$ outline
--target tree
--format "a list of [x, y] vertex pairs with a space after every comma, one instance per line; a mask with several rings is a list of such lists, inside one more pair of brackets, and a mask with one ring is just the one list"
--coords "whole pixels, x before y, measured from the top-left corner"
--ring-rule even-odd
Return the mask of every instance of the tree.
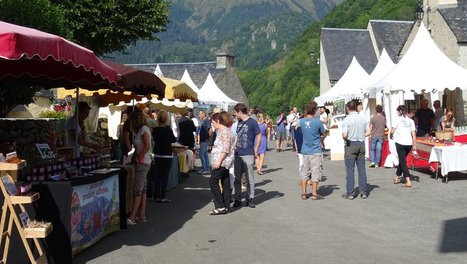
[[[11, 23], [34, 28], [64, 37], [93, 51], [98, 55], [121, 50], [140, 39], [147, 40], [158, 39], [156, 33], [165, 31], [168, 23], [169, 5], [165, 0], [134, 0], [130, 1], [120, 0], [102, 0], [98, 1], [88, 0], [0, 0], [0, 20]], [[1, 105], [0, 116], [17, 104], [30, 104], [33, 94], [41, 87], [30, 86], [24, 87], [13, 84], [6, 84], [2, 83], [0, 89], [0, 101]]]
[[97, 55], [101, 55], [115, 51], [121, 51], [138, 40], [151, 40], [158, 39], [155, 34], [166, 30], [168, 22], [169, 4], [163, 0], [134, 0], [130, 1], [118, 0], [102, 0], [98, 1], [92, 0], [78, 0], [74, 1], [60, 0], [50, 0], [61, 7], [65, 10], [65, 16], [67, 20], [67, 25], [73, 33], [71, 40], [94, 51]]
[[130, 1], [118, 0], [73, 0], [0, 0], [0, 20], [41, 30], [64, 37], [94, 51], [98, 56], [115, 51], [120, 51], [139, 40], [153, 40], [158, 39], [156, 33], [165, 31], [168, 23], [169, 5], [165, 0], [134, 0]]
[[53, 4], [48, 0], [0, 0], [0, 20], [11, 23], [34, 28], [59, 35], [68, 38], [72, 36], [71, 31], [66, 28], [65, 11], [61, 6]]

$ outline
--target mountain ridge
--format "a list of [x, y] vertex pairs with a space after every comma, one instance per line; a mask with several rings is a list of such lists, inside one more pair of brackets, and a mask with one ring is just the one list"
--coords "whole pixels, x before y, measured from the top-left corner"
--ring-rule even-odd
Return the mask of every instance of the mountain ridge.
[[293, 42], [311, 22], [318, 20], [342, 0], [255, 0], [233, 1], [221, 0], [217, 1], [195, 0], [171, 0], [171, 7], [170, 22], [167, 32], [157, 34], [161, 41], [139, 41], [124, 51], [107, 54], [111, 59], [121, 63], [158, 63], [208, 61], [213, 59], [217, 51], [227, 51], [237, 57], [236, 66], [241, 69], [262, 68], [275, 62], [290, 48]]

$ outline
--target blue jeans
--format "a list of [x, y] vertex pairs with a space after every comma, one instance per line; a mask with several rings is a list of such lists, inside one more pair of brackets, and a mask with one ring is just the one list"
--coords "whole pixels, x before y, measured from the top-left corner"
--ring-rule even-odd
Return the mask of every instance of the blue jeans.
[[208, 141], [204, 142], [200, 142], [200, 154], [199, 154], [203, 170], [210, 171], [210, 165], [208, 153]]
[[350, 145], [345, 147], [345, 156], [346, 178], [346, 188], [347, 194], [353, 195], [355, 182], [354, 175], [354, 170], [356, 164], [358, 172], [358, 177], [359, 189], [360, 193], [367, 193], [367, 181], [365, 165], [365, 142], [351, 142]]
[[371, 137], [370, 146], [370, 161], [375, 163], [378, 167], [380, 164], [383, 139], [382, 137]]

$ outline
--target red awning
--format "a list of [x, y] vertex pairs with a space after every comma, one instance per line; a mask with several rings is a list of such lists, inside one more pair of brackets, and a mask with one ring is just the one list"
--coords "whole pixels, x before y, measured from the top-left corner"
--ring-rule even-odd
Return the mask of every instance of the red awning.
[[153, 73], [149, 72], [133, 67], [129, 66], [108, 61], [104, 62], [115, 69], [120, 77], [119, 80], [119, 85], [126, 91], [132, 92], [133, 94], [138, 95], [145, 96], [150, 94], [154, 94], [158, 95], [160, 99], [164, 98], [166, 85], [158, 76]]
[[0, 80], [12, 80], [27, 83], [33, 85], [41, 85], [46, 88], [63, 87], [83, 87], [89, 89], [100, 89], [104, 88], [117, 89], [118, 76], [115, 70], [100, 60], [92, 51], [67, 40], [61, 37], [30, 28], [20, 26], [0, 21]]

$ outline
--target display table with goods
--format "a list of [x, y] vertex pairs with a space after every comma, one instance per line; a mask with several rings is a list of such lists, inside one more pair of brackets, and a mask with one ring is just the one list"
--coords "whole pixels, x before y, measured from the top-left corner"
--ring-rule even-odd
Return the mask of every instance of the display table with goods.
[[126, 171], [119, 168], [105, 168], [91, 171], [84, 177], [80, 176], [58, 181], [43, 181], [33, 186], [33, 190], [40, 193], [41, 198], [34, 213], [42, 219], [52, 222], [55, 228], [51, 235], [46, 240], [50, 258], [56, 263], [71, 263], [72, 256], [95, 243], [105, 236], [122, 228], [126, 228]]
[[467, 146], [463, 144], [467, 142], [467, 135], [463, 134], [456, 135], [451, 132], [437, 132], [435, 137], [422, 137], [416, 139], [417, 156], [416, 159], [411, 151], [407, 158], [407, 165], [412, 168], [423, 167], [429, 167], [431, 171], [435, 172], [438, 177], [438, 169], [440, 169], [441, 175], [446, 177], [446, 183], [448, 179], [447, 177], [449, 172], [466, 170], [467, 164], [465, 160], [467, 157]]
[[[31, 165], [20, 174], [23, 181], [20, 186], [31, 186], [32, 191], [38, 194], [39, 199], [34, 202], [35, 206], [26, 206], [24, 209], [32, 219], [41, 219], [45, 223], [49, 223], [53, 229], [44, 240], [47, 258], [51, 263], [72, 263], [72, 256], [97, 242], [102, 238], [111, 233], [126, 227], [126, 194], [127, 170], [118, 167], [112, 168], [108, 162], [103, 162], [98, 156], [94, 155], [67, 161], [51, 160]], [[22, 254], [13, 254], [12, 259], [13, 263], [20, 263], [27, 262], [26, 252]], [[21, 242], [18, 238], [12, 238], [11, 247], [19, 247]], [[11, 170], [13, 164], [0, 163], [6, 166], [0, 166], [0, 169]], [[21, 161], [16, 167], [20, 168], [25, 161]]]

